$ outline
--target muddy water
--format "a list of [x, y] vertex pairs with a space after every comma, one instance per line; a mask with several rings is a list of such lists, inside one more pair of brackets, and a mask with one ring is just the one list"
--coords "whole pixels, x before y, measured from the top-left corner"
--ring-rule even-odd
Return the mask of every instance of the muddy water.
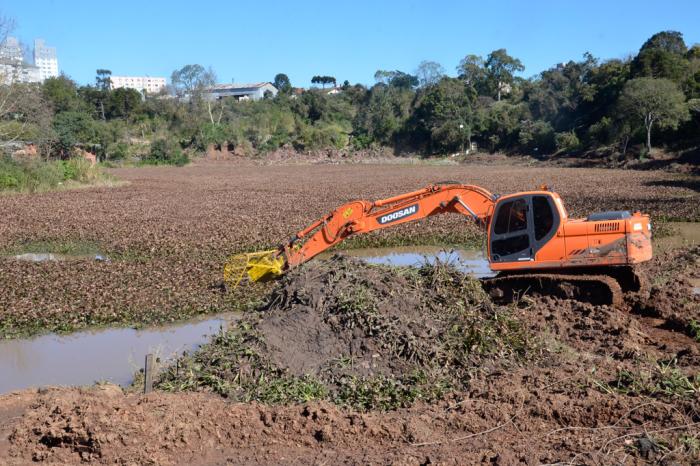
[[163, 361], [186, 350], [191, 350], [208, 340], [207, 336], [217, 332], [235, 317], [231, 315], [210, 316], [205, 320], [196, 320], [169, 326], [148, 328], [140, 330], [125, 328], [79, 332], [64, 336], [52, 334], [24, 340], [10, 340], [0, 341], [0, 393], [31, 387], [55, 385], [85, 385], [100, 381], [108, 381], [125, 386], [132, 382], [134, 373], [143, 366], [145, 354], [152, 353]]
[[671, 222], [667, 225], [673, 230], [671, 235], [654, 240], [654, 247], [660, 250], [666, 250], [679, 247], [685, 247], [700, 244], [700, 223], [694, 222]]
[[359, 258], [369, 263], [397, 266], [419, 266], [426, 263], [434, 263], [438, 261], [455, 265], [460, 270], [478, 277], [494, 276], [483, 253], [477, 250], [446, 249], [436, 246], [411, 246], [409, 247], [381, 248], [370, 248], [356, 249], [341, 251], [346, 255]]

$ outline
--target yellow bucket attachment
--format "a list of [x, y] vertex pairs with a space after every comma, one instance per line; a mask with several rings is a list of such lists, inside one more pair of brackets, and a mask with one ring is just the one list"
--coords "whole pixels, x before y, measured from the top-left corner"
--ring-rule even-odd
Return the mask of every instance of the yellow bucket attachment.
[[233, 288], [237, 286], [246, 274], [252, 282], [267, 280], [281, 275], [285, 262], [284, 256], [277, 254], [278, 250], [268, 250], [231, 256], [224, 267], [224, 280], [227, 285]]

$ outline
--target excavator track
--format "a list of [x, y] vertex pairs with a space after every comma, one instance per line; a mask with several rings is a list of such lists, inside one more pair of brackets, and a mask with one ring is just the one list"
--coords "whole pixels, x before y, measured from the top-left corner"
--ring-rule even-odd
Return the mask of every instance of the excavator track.
[[605, 304], [619, 307], [623, 302], [623, 292], [621, 286], [613, 277], [605, 275], [561, 274], [531, 273], [529, 274], [514, 274], [485, 279], [482, 282], [485, 289], [494, 298], [500, 300], [513, 301], [526, 294], [550, 295], [565, 299], [572, 299], [593, 304]]

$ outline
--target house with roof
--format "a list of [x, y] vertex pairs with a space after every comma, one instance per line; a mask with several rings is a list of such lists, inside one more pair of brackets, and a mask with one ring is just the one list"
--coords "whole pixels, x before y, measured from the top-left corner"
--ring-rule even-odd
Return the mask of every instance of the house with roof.
[[210, 100], [217, 100], [227, 97], [231, 97], [238, 101], [251, 100], [258, 100], [263, 98], [267, 95], [273, 97], [277, 95], [278, 91], [276, 87], [269, 82], [258, 82], [260, 83], [239, 84], [235, 83], [225, 84], [218, 84], [205, 89], [203, 93], [204, 98]]

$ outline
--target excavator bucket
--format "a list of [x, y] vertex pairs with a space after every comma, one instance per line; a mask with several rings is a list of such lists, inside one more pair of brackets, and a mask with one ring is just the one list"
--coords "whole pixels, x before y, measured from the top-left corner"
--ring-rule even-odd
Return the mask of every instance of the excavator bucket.
[[285, 263], [284, 257], [278, 254], [278, 250], [268, 250], [231, 256], [224, 267], [224, 280], [227, 285], [232, 288], [236, 288], [243, 278], [247, 275], [251, 282], [263, 281], [274, 278], [282, 274]]

